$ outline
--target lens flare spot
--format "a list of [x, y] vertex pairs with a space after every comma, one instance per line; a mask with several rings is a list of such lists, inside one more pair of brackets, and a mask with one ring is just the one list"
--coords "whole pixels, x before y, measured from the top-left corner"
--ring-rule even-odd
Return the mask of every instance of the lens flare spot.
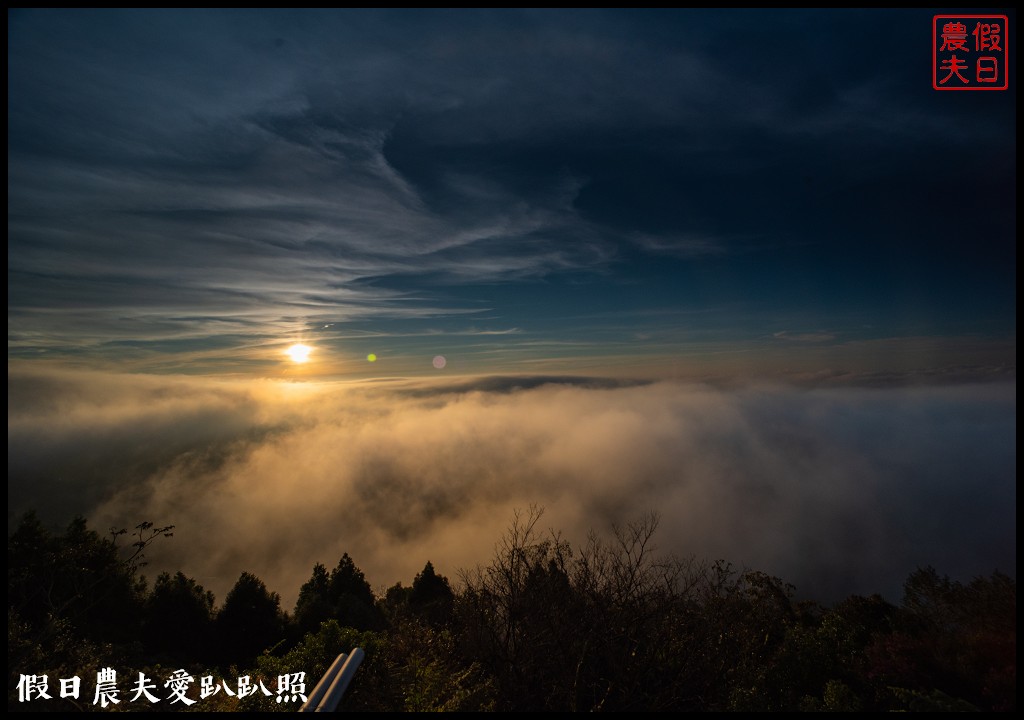
[[440, 370], [445, 367], [447, 362], [445, 357], [441, 355], [436, 355], [432, 361], [433, 367]]
[[308, 361], [313, 348], [307, 345], [301, 343], [290, 346], [285, 352], [293, 362], [300, 363], [304, 363]]

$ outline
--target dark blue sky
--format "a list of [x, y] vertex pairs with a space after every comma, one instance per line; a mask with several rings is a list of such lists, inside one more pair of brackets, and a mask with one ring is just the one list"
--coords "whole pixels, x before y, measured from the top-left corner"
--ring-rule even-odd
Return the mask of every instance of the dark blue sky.
[[9, 11], [9, 358], [132, 371], [290, 375], [281, 350], [300, 339], [316, 348], [308, 373], [329, 376], [426, 374], [434, 354], [447, 355], [449, 373], [569, 372], [650, 375], [1015, 372], [1015, 59], [1011, 53], [1009, 91], [953, 93], [931, 89], [931, 11], [393, 11], [389, 12], [87, 11]]

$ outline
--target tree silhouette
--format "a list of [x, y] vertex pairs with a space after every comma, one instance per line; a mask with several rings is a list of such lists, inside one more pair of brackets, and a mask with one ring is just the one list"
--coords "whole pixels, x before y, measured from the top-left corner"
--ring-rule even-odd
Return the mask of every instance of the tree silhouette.
[[964, 702], [979, 708], [1007, 711], [1016, 707], [1016, 585], [1013, 579], [997, 571], [990, 578], [978, 577], [966, 585], [939, 574], [933, 567], [915, 570], [904, 585], [903, 606], [893, 620], [893, 632], [876, 638], [868, 651], [871, 661], [871, 674], [890, 688], [899, 688], [898, 698], [904, 707], [912, 709], [940, 710], [964, 707]]
[[[53, 534], [45, 528], [34, 514], [28, 513], [8, 539], [8, 658], [9, 688], [16, 688], [20, 673], [85, 675], [110, 662], [111, 656], [132, 657], [141, 649], [139, 642], [146, 582], [137, 573], [142, 553], [157, 536], [143, 531], [153, 527], [139, 528], [141, 546], [134, 546], [126, 555], [115, 541], [118, 535], [105, 537], [89, 529], [85, 520], [79, 517], [72, 520], [63, 534]], [[74, 702], [58, 698], [51, 709], [74, 710]], [[16, 691], [9, 690], [9, 708], [20, 709]]]
[[[212, 594], [182, 572], [160, 574], [148, 595], [138, 575], [144, 549], [169, 529], [142, 522], [131, 545], [118, 548], [119, 531], [103, 538], [76, 518], [62, 535], [48, 532], [34, 516], [26, 516], [8, 539], [8, 709], [81, 710], [70, 698], [36, 699], [30, 708], [19, 700], [20, 681], [28, 673], [53, 679], [89, 675], [110, 665], [124, 678], [172, 665], [215, 675], [209, 664], [237, 664], [239, 673], [268, 678], [302, 669], [316, 676], [341, 652], [362, 645], [368, 654], [345, 704], [351, 710], [540, 710], [781, 711], [1014, 710], [1016, 706], [1016, 584], [1002, 572], [961, 584], [927, 567], [909, 576], [901, 606], [879, 597], [854, 596], [830, 608], [793, 599], [794, 587], [762, 572], [655, 555], [652, 542], [658, 519], [652, 514], [574, 549], [556, 531], [539, 532], [540, 510], [533, 506], [527, 515], [517, 513], [488, 566], [464, 573], [457, 592], [428, 560], [409, 588], [397, 583], [377, 602], [362, 571], [346, 553], [331, 572], [319, 563], [300, 590], [295, 612], [305, 636], [291, 638], [278, 596], [252, 573], [243, 572], [214, 618]], [[223, 693], [206, 698], [202, 710], [293, 710], [260, 693], [244, 700]], [[118, 710], [153, 709], [144, 702], [126, 701]]]
[[330, 597], [330, 577], [324, 565], [318, 562], [314, 566], [311, 578], [301, 586], [294, 613], [295, 622], [301, 634], [317, 631], [321, 624], [333, 616], [334, 607]]
[[269, 591], [263, 581], [250, 572], [242, 572], [238, 580], [226, 597], [224, 604], [216, 618], [217, 634], [221, 644], [221, 659], [226, 662], [251, 662], [259, 653], [275, 644], [283, 637], [284, 623], [280, 608], [280, 598], [278, 594]]
[[415, 578], [408, 596], [408, 603], [412, 612], [430, 624], [436, 626], [444, 625], [450, 622], [453, 616], [454, 594], [447, 578], [436, 573], [432, 564], [429, 560], [423, 569]]
[[165, 654], [182, 664], [209, 660], [211, 652], [211, 638], [214, 626], [214, 596], [194, 580], [179, 571], [173, 576], [166, 572], [159, 575], [145, 605], [143, 623], [143, 641], [150, 654]]
[[35, 515], [31, 513], [25, 516], [8, 542], [8, 567], [9, 607], [32, 628], [40, 633], [40, 642], [56, 630], [56, 620], [71, 625], [87, 637], [111, 641], [126, 641], [138, 636], [139, 624], [144, 584], [137, 576], [136, 553], [128, 561], [122, 560], [116, 543], [88, 529], [85, 519], [76, 516], [62, 536], [54, 536], [44, 528]]
[[315, 563], [310, 579], [301, 587], [295, 610], [295, 621], [301, 633], [316, 632], [323, 622], [329, 619], [336, 619], [344, 627], [351, 627], [360, 630], [381, 630], [385, 625], [383, 615], [376, 605], [376, 599], [363, 573], [348, 554], [344, 553], [336, 567], [328, 574], [324, 565]]

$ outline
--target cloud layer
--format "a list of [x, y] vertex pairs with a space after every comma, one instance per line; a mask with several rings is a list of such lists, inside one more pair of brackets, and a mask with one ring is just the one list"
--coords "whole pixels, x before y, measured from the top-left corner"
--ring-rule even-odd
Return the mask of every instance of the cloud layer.
[[460, 380], [449, 385], [406, 382], [320, 385], [268, 382], [230, 383], [199, 380], [16, 371], [9, 375], [9, 518], [33, 505], [49, 520], [65, 522], [71, 512], [85, 513], [97, 528], [148, 521], [178, 525], [175, 537], [153, 551], [154, 568], [182, 568], [221, 597], [243, 569], [255, 572], [290, 603], [315, 562], [333, 563], [348, 551], [376, 587], [409, 581], [429, 558], [446, 575], [487, 560], [515, 510], [536, 502], [546, 508], [545, 522], [576, 541], [654, 509], [663, 518], [657, 544], [662, 552], [730, 560], [795, 582], [801, 595], [830, 600], [855, 592], [881, 591], [895, 598], [902, 578], [920, 564], [962, 577], [1015, 567], [1015, 384], [873, 389], [859, 387], [803, 389], [778, 385], [723, 389], [669, 383], [635, 384], [565, 378]]

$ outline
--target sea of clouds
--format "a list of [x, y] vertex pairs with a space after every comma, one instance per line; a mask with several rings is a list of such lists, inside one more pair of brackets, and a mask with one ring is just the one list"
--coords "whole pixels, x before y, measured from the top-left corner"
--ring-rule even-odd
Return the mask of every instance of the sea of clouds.
[[830, 602], [850, 594], [879, 592], [898, 601], [902, 580], [917, 567], [929, 565], [962, 580], [998, 569], [1015, 574], [1015, 382], [897, 387], [799, 387], [783, 384], [754, 384], [725, 388], [710, 385], [569, 378], [461, 378], [443, 383], [413, 380], [330, 384], [33, 371], [9, 368], [9, 528], [30, 507], [56, 528], [80, 513], [100, 532], [145, 521], [176, 525], [175, 536], [153, 546], [147, 573], [180, 568], [222, 598], [243, 570], [257, 573], [289, 608], [316, 561], [331, 566], [347, 551], [378, 591], [399, 581], [407, 585], [428, 560], [455, 581], [460, 569], [486, 563], [516, 510], [535, 504], [546, 509], [542, 523], [580, 545], [591, 529], [600, 533], [653, 511], [661, 517], [656, 542], [659, 553], [729, 560], [739, 567], [763, 570], [795, 584], [798, 596]]

